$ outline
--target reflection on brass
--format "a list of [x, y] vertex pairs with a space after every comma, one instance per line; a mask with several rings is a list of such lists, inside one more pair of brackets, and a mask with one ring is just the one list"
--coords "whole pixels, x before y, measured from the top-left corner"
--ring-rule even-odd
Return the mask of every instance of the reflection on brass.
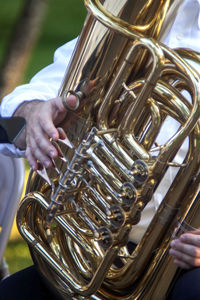
[[169, 219], [173, 219], [174, 215], [177, 213], [177, 209], [173, 207], [166, 205], [165, 206], [163, 202], [162, 213], [159, 213], [159, 222], [164, 225], [165, 224], [167, 223]]
[[[59, 93], [62, 98], [66, 91], [72, 91], [76, 95], [84, 92], [85, 98], [80, 98], [79, 110], [70, 113], [63, 126], [66, 130], [69, 141], [65, 143], [58, 141], [57, 147], [64, 155], [54, 161], [54, 167], [44, 172], [32, 173], [29, 178], [26, 195], [21, 204], [17, 216], [17, 221], [20, 232], [30, 245], [34, 259], [43, 274], [63, 298], [104, 300], [164, 299], [175, 274], [176, 268], [168, 254], [169, 244], [177, 224], [185, 222], [194, 227], [199, 227], [199, 176], [200, 146], [199, 123], [199, 77], [193, 66], [199, 64], [198, 56], [182, 50], [184, 60], [175, 52], [159, 43], [160, 35], [166, 31], [173, 22], [179, 1], [143, 0], [84, 0], [89, 13], [80, 36], [72, 59]], [[169, 169], [177, 173], [165, 192], [160, 206], [144, 236], [131, 255], [128, 250], [127, 245], [135, 226], [139, 221], [143, 210], [156, 192], [157, 188]], [[167, 118], [177, 121], [178, 129], [161, 144], [156, 139]], [[175, 157], [186, 137], [190, 144], [183, 162], [177, 162]], [[192, 58], [193, 63], [188, 68]]]

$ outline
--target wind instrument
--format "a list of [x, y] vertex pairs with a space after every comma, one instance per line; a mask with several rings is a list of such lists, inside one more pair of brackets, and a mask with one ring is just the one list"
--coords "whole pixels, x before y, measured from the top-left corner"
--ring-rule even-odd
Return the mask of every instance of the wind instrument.
[[[78, 104], [74, 112], [69, 112], [67, 119], [62, 125], [71, 143], [59, 140], [56, 146], [61, 148], [64, 156], [54, 160], [54, 168], [30, 173], [26, 196], [20, 206], [17, 217], [19, 230], [30, 246], [33, 258], [44, 276], [63, 299], [111, 299], [116, 300], [165, 299], [176, 272], [176, 267], [168, 253], [170, 240], [185, 230], [199, 227], [199, 163], [200, 157], [199, 112], [199, 75], [193, 66], [199, 63], [198, 55], [192, 51], [173, 51], [158, 41], [173, 22], [176, 12], [183, 1], [155, 0], [85, 0], [85, 4], [89, 12], [61, 87], [59, 95], [65, 100], [68, 95], [72, 94], [76, 96]], [[145, 207], [156, 193], [170, 170], [173, 170], [174, 179], [163, 192], [161, 204], [145, 234], [131, 254], [128, 249], [128, 243]], [[167, 133], [165, 142], [158, 144], [157, 139], [168, 119], [177, 124], [177, 128], [173, 134]], [[184, 159], [178, 162], [176, 158], [182, 149], [185, 140], [189, 143]]]

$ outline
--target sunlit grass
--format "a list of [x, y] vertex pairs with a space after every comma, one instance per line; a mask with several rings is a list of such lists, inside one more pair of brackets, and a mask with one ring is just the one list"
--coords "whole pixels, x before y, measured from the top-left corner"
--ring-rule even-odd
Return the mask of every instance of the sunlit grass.
[[[23, 240], [18, 231], [16, 223], [16, 220], [14, 220], [8, 243], [5, 252], [4, 251], [4, 256], [9, 267], [9, 270], [11, 274], [15, 273], [15, 272], [20, 270], [31, 265], [32, 263], [31, 255], [30, 254], [29, 249], [25, 241]], [[26, 183], [28, 178], [29, 172], [29, 167], [25, 160], [24, 162], [25, 164], [25, 178], [24, 189], [22, 194], [22, 198], [23, 197], [25, 193]]]
[[12, 274], [33, 264], [30, 254], [29, 249], [26, 243], [21, 239], [16, 239], [18, 240], [9, 241], [5, 252], [5, 256], [7, 264], [8, 264], [10, 273]]

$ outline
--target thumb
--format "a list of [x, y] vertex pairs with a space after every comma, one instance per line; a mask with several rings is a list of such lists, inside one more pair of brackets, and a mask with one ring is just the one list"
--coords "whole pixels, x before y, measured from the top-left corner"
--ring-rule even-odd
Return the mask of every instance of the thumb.
[[64, 93], [62, 97], [61, 98], [63, 110], [64, 109], [68, 111], [68, 110], [71, 111], [69, 110], [75, 111], [79, 106], [79, 100], [78, 96], [76, 96], [72, 94], [69, 94], [66, 98]]

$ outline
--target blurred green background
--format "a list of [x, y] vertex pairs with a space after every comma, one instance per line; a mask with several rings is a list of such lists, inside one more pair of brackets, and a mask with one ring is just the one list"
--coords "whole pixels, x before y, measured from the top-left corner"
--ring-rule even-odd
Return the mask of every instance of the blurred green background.
[[[40, 27], [40, 33], [31, 55], [27, 69], [24, 75], [23, 83], [28, 82], [35, 73], [52, 62], [53, 54], [57, 47], [74, 38], [78, 35], [82, 27], [86, 14], [86, 10], [84, 6], [83, 0], [47, 0], [47, 10], [41, 26]], [[15, 26], [17, 20], [22, 10], [25, 0], [0, 0], [1, 7], [0, 14], [0, 65], [3, 61], [5, 52]], [[19, 236], [16, 231], [15, 223], [5, 252], [5, 257], [11, 273], [13, 273], [23, 268], [32, 264], [32, 262], [27, 245]], [[29, 171], [29, 168], [26, 164], [26, 179]]]
[[[82, 27], [86, 15], [86, 11], [83, 0], [46, 0], [47, 4], [47, 10], [41, 27], [41, 31], [30, 60], [25, 76], [25, 81], [27, 81], [39, 70], [43, 67], [52, 62], [52, 56], [55, 49], [78, 35]], [[9, 39], [14, 29], [15, 23], [21, 12], [24, 4], [26, 0], [0, 0], [1, 7], [0, 14], [0, 63], [4, 56], [4, 52]]]

